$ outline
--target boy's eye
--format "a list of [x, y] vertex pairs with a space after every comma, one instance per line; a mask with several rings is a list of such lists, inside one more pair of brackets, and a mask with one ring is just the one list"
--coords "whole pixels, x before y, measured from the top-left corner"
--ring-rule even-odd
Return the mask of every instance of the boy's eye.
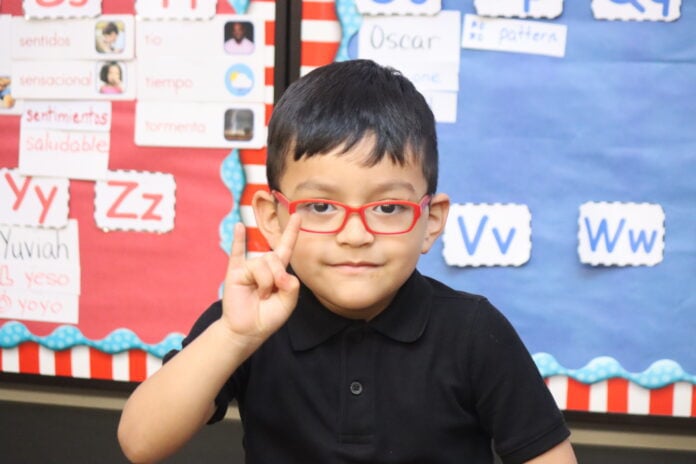
[[323, 214], [330, 213], [336, 210], [335, 206], [331, 204], [327, 203], [315, 202], [307, 202], [300, 205], [298, 209], [307, 213], [319, 214]]
[[374, 212], [380, 214], [397, 214], [404, 211], [407, 208], [402, 205], [389, 203], [385, 203], [378, 205], [374, 208]]

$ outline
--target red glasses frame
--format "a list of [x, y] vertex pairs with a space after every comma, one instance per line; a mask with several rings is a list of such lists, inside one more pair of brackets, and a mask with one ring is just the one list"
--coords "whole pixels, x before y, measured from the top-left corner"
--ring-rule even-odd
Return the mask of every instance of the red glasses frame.
[[[352, 207], [348, 205], [337, 201], [322, 199], [309, 198], [292, 201], [279, 191], [273, 190], [271, 193], [277, 201], [288, 209], [290, 214], [295, 214], [298, 204], [309, 202], [314, 202], [339, 206], [345, 209], [346, 213], [343, 221], [339, 227], [330, 231], [320, 231], [308, 230], [300, 227], [300, 230], [307, 232], [321, 234], [334, 234], [340, 232], [345, 226], [350, 216], [357, 213], [360, 218], [365, 229], [372, 234], [379, 235], [398, 235], [410, 232], [415, 226], [422, 213], [423, 208], [430, 202], [431, 196], [426, 194], [418, 203], [402, 200], [396, 200], [380, 201], [367, 203], [358, 207]], [[406, 230], [398, 232], [382, 232], [374, 231], [367, 223], [365, 216], [365, 210], [371, 207], [386, 203], [391, 204], [409, 206], [414, 207], [414, 217], [411, 226]]]

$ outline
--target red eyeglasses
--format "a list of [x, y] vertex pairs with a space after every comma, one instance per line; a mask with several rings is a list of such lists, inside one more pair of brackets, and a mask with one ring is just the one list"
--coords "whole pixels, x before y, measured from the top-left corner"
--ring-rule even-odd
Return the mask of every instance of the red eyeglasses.
[[296, 213], [300, 214], [302, 221], [301, 230], [306, 232], [326, 234], [332, 234], [340, 232], [344, 227], [350, 215], [355, 213], [359, 215], [366, 230], [372, 234], [387, 235], [394, 235], [408, 233], [413, 229], [423, 210], [429, 204], [430, 196], [426, 195], [417, 203], [399, 200], [387, 200], [368, 203], [356, 208], [337, 201], [322, 199], [303, 199], [291, 201], [279, 191], [272, 191], [273, 195], [279, 203], [286, 206], [291, 214]]

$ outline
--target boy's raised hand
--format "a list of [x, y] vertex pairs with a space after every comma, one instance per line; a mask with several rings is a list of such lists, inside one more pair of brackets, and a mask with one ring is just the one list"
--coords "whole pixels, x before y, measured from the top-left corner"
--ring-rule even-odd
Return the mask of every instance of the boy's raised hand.
[[292, 215], [275, 250], [253, 259], [246, 259], [245, 254], [246, 249], [245, 228], [243, 224], [237, 223], [234, 230], [234, 237], [224, 284], [222, 301], [224, 321], [233, 334], [244, 337], [250, 342], [262, 343], [286, 321], [295, 307], [297, 301], [300, 284], [298, 278], [286, 271], [299, 233], [301, 219], [296, 215]]

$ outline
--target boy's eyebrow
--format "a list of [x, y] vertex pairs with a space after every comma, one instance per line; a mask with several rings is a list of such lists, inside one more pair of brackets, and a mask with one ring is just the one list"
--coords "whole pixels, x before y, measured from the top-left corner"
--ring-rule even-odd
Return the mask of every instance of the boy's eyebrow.
[[[370, 193], [377, 194], [397, 190], [406, 190], [414, 194], [418, 193], [415, 188], [410, 182], [398, 180], [393, 180], [391, 181], [386, 181], [381, 183], [377, 183], [374, 187], [370, 189]], [[310, 190], [315, 191], [319, 191], [327, 193], [337, 193], [340, 189], [333, 185], [317, 180], [308, 180], [299, 183], [296, 187], [294, 191]]]

